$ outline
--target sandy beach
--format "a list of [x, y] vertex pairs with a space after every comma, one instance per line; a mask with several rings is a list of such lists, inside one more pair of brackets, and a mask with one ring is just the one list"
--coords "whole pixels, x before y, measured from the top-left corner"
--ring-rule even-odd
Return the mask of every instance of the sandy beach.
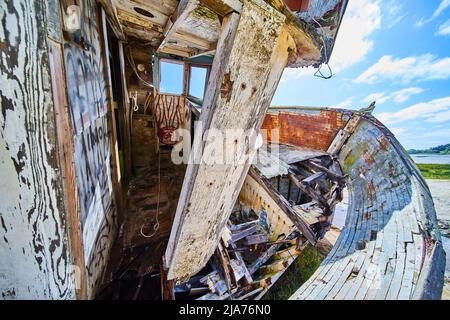
[[428, 179], [427, 182], [433, 197], [434, 202], [436, 211], [440, 226], [443, 244], [444, 248], [446, 252], [446, 281], [441, 299], [450, 300], [450, 232], [449, 228], [450, 224], [450, 180], [434, 180]]

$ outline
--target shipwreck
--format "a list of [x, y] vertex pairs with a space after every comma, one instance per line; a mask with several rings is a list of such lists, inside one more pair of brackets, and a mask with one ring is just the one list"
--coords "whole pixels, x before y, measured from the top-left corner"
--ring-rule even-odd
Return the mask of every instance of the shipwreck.
[[430, 191], [414, 163], [392, 133], [370, 113], [370, 108], [356, 111], [315, 107], [269, 107], [284, 68], [314, 67], [319, 69], [328, 64], [348, 0], [5, 0], [0, 6], [0, 104], [0, 289], [2, 299], [132, 299], [248, 300], [261, 299], [308, 245], [313, 246], [333, 231], [337, 205], [345, 212], [345, 226], [339, 231], [335, 244], [316, 272], [292, 295], [290, 299], [439, 299], [442, 291], [445, 259]]

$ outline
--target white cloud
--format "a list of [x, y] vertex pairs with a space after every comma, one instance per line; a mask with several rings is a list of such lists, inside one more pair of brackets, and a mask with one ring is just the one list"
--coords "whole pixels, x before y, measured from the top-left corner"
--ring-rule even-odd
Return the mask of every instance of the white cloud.
[[397, 79], [406, 83], [412, 80], [423, 80], [448, 79], [450, 76], [450, 57], [447, 57], [440, 59], [431, 54], [426, 54], [419, 56], [413, 56], [400, 59], [401, 58], [394, 58], [390, 55], [386, 55], [380, 58], [379, 61], [370, 67], [355, 79], [354, 82], [372, 84], [378, 81], [388, 79], [392, 80]]
[[414, 23], [414, 27], [419, 28], [423, 27], [425, 25], [426, 21], [424, 18], [421, 18]]
[[347, 109], [352, 106], [353, 100], [351, 99], [347, 99], [333, 106], [329, 106], [329, 108], [346, 109]]
[[437, 123], [448, 121], [450, 121], [450, 110], [448, 110], [446, 111], [437, 113], [427, 119], [428, 122]]
[[450, 6], [450, 0], [442, 0], [439, 5], [437, 9], [434, 12], [431, 18], [432, 19], [433, 19], [437, 17], [446, 9]]
[[377, 118], [382, 122], [386, 124], [392, 124], [415, 119], [419, 118], [429, 122], [433, 122], [440, 113], [447, 112], [450, 108], [450, 96], [442, 98], [437, 99], [427, 102], [422, 102], [403, 109], [399, 111], [395, 112], [384, 112], [377, 115]]
[[[380, 1], [366, 0], [359, 0], [357, 1], [349, 1], [348, 5], [339, 29], [329, 64], [332, 69], [333, 73], [337, 73], [363, 60], [373, 47], [375, 43], [369, 39], [370, 35], [381, 26], [381, 18]], [[286, 68], [283, 74], [281, 81], [292, 80], [300, 78], [304, 76], [312, 76], [317, 69], [311, 68]]]
[[450, 7], [450, 0], [441, 0], [441, 1], [437, 9], [434, 11], [432, 16], [428, 18], [426, 18], [422, 17], [422, 18], [415, 22], [414, 26], [419, 28], [430, 22], [439, 16], [449, 7]]
[[385, 93], [376, 92], [378, 93], [373, 93], [368, 95], [367, 97], [362, 100], [362, 102], [369, 103], [376, 101], [377, 104], [382, 104], [391, 98], [391, 96], [387, 95], [383, 94]]
[[364, 59], [364, 58], [374, 46], [374, 42], [369, 37], [374, 31], [380, 28], [381, 24], [381, 18], [380, 1], [362, 0], [357, 1], [350, 1], [339, 30], [331, 58], [330, 64], [334, 72], [339, 72]]
[[439, 28], [437, 32], [438, 35], [442, 35], [447, 36], [445, 35], [450, 35], [450, 19], [446, 21], [446, 22], [439, 26]]
[[421, 88], [417, 87], [409, 87], [394, 92], [390, 94], [386, 94], [383, 92], [372, 93], [362, 100], [362, 102], [369, 103], [373, 102], [371, 101], [376, 101], [377, 104], [382, 104], [391, 99], [395, 101], [397, 103], [401, 103], [405, 102], [413, 95], [419, 94], [425, 91]]
[[285, 68], [281, 79], [280, 82], [283, 83], [289, 80], [295, 80], [300, 78], [304, 76], [313, 76], [316, 71], [317, 70], [312, 67], [309, 67], [305, 68]]
[[404, 4], [397, 0], [390, 0], [389, 2], [385, 4], [383, 3], [384, 8], [383, 17], [383, 25], [386, 25], [388, 30], [394, 26], [402, 20], [407, 14], [408, 13], [404, 13], [403, 5]]
[[416, 87], [410, 87], [394, 92], [393, 94], [393, 98], [395, 102], [400, 103], [406, 102], [412, 95], [414, 95], [422, 93], [424, 91], [422, 88]]

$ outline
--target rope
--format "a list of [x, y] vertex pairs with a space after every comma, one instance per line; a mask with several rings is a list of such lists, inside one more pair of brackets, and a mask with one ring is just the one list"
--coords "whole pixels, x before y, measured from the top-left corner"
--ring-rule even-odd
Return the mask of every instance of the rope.
[[144, 234], [143, 229], [145, 225], [145, 223], [141, 226], [140, 231], [141, 236], [145, 237], [146, 238], [150, 238], [154, 236], [157, 232], [160, 226], [159, 219], [159, 215], [160, 197], [161, 181], [160, 162], [160, 152], [158, 152], [158, 185], [157, 202], [156, 221], [153, 227], [153, 231], [150, 235]]
[[318, 69], [314, 74], [314, 76], [325, 79], [329, 79], [333, 77], [334, 75], [332, 70], [328, 62], [329, 56], [328, 58], [327, 48], [324, 37], [325, 33], [325, 32], [322, 25], [313, 17], [309, 11], [308, 12], [308, 13], [311, 19], [318, 25], [321, 30], [321, 37], [323, 45], [324, 53], [325, 57], [325, 61], [328, 61], [325, 64], [328, 68], [330, 75], [328, 76], [323, 75], [322, 71], [321, 70], [321, 65]]

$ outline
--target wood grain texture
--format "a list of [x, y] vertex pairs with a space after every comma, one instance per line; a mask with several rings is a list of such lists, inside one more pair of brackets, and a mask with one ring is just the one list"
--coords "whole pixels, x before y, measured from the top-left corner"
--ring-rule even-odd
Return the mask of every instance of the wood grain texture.
[[346, 176], [350, 197], [345, 226], [332, 250], [315, 273], [296, 292], [290, 299], [369, 299], [440, 299], [443, 281], [445, 261], [434, 208], [431, 195], [417, 168], [396, 139], [381, 123], [371, 116], [367, 115], [356, 115], [347, 122], [346, 130], [351, 133], [350, 126], [355, 128], [344, 144], [332, 149], [337, 151], [337, 157]]
[[45, 1], [7, 0], [0, 7], [0, 46], [1, 50], [0, 63], [0, 93], [1, 103], [0, 126], [0, 221], [0, 289], [2, 299], [75, 299], [74, 274], [71, 264], [72, 259], [68, 236], [67, 224], [65, 220], [61, 181], [61, 172], [58, 168], [58, 153], [56, 139], [55, 119], [47, 49], [46, 14]]
[[52, 84], [52, 89], [55, 112], [55, 120], [56, 126], [60, 165], [64, 194], [64, 202], [70, 238], [70, 245], [73, 259], [72, 263], [76, 266], [79, 278], [77, 280], [77, 298], [82, 299], [86, 297], [86, 276], [85, 265], [80, 217], [80, 207], [76, 181], [74, 162], [75, 150], [74, 152], [73, 129], [70, 118], [70, 112], [68, 106], [67, 90], [65, 84], [65, 77], [62, 45], [48, 39], [49, 62]]
[[[265, 4], [258, 1], [245, 1], [238, 23], [233, 13], [223, 31], [217, 47], [200, 119], [203, 123], [204, 129], [212, 128], [220, 130], [235, 129], [247, 130], [260, 128], [265, 114], [288, 59], [288, 48], [292, 45], [289, 35], [282, 29], [284, 17]], [[234, 150], [230, 158], [244, 160], [225, 164], [211, 164], [189, 165], [186, 174], [166, 255], [167, 262], [169, 266], [169, 279], [185, 278], [199, 271], [213, 253], [224, 226], [228, 219], [255, 153], [249, 142], [241, 136], [229, 141], [235, 145], [226, 150]], [[194, 157], [200, 156], [209, 145], [202, 141], [203, 132], [197, 131], [194, 140]]]
[[78, 194], [80, 199], [80, 215], [83, 238], [84, 259], [86, 264], [87, 280], [87, 298], [93, 297], [109, 257], [109, 251], [113, 242], [117, 225], [117, 212], [113, 194], [111, 158], [111, 144], [109, 131], [108, 104], [110, 86], [105, 69], [102, 52], [101, 37], [97, 8], [95, 2], [91, 0], [84, 0], [80, 2], [83, 25], [81, 32], [86, 43], [85, 49], [73, 42], [64, 42], [64, 53], [66, 72], [66, 85], [68, 90], [69, 108], [72, 121], [75, 160], [74, 164], [76, 173]]

